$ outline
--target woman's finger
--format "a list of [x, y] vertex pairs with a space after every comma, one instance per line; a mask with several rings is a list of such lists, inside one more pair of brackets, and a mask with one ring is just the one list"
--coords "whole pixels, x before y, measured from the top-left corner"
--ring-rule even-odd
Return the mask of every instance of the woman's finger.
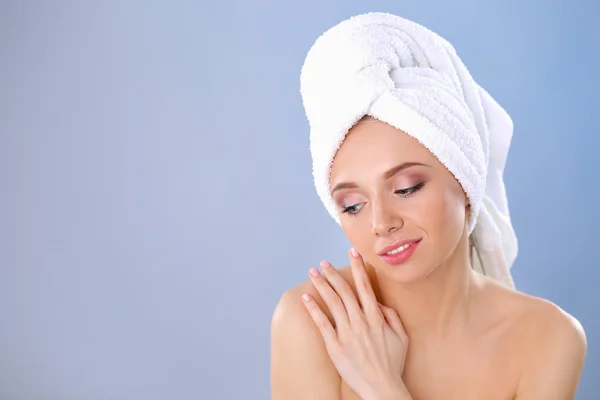
[[405, 331], [402, 323], [398, 314], [394, 309], [390, 308], [378, 303], [380, 309], [387, 323], [390, 327], [400, 338], [405, 346], [408, 344], [408, 338]]
[[310, 295], [305, 293], [302, 297], [304, 303], [311, 317], [317, 326], [327, 346], [329, 346], [337, 341], [337, 336], [334, 328], [326, 315], [316, 302]]
[[349, 252], [351, 266], [353, 277], [355, 282], [358, 295], [365, 315], [369, 321], [376, 321], [381, 318], [381, 312], [368, 275], [363, 261], [361, 256], [356, 249], [352, 248]]
[[349, 319], [350, 324], [353, 325], [364, 322], [365, 318], [358, 301], [352, 289], [348, 283], [336, 269], [327, 261], [322, 261], [320, 264], [323, 274], [331, 286], [342, 300]]
[[335, 322], [336, 328], [347, 328], [349, 325], [349, 319], [344, 305], [341, 299], [324, 276], [315, 268], [311, 268], [309, 271], [309, 275], [313, 284], [319, 293], [323, 301], [330, 311]]

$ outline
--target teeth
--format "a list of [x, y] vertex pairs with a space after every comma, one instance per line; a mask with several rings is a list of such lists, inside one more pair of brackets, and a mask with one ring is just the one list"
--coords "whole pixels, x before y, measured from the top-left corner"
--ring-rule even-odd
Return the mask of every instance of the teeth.
[[385, 254], [391, 255], [396, 254], [406, 249], [410, 246], [410, 244], [406, 244], [404, 245], [399, 247]]

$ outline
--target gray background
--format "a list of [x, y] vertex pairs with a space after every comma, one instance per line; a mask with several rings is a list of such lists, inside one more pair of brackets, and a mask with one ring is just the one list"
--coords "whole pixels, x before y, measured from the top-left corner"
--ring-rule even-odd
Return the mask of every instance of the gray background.
[[595, 399], [600, 391], [598, 232], [600, 195], [599, 171], [600, 9], [598, 1], [389, 1], [309, 0], [205, 1], [35, 2], [3, 0], [0, 9], [0, 398], [9, 400], [232, 399], [269, 399], [269, 327], [272, 310], [283, 291], [305, 279], [307, 269], [326, 257], [339, 266], [346, 263], [347, 240], [320, 203], [312, 184], [307, 125], [299, 96], [299, 72], [307, 50], [319, 34], [348, 16], [368, 11], [389, 11], [422, 23], [451, 41], [479, 83], [491, 92], [511, 114], [517, 127], [505, 177], [515, 226], [520, 240], [520, 253], [513, 270], [518, 289], [553, 300], [581, 321], [588, 334], [589, 350], [578, 399]]

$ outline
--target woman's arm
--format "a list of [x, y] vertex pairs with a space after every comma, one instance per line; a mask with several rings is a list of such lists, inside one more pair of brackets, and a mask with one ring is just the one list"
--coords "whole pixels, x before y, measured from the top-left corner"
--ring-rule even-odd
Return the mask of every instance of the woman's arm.
[[533, 344], [535, 348], [531, 353], [531, 357], [523, 374], [517, 391], [516, 400], [569, 400], [574, 399], [585, 359], [587, 346], [586, 337], [583, 329], [578, 320], [556, 308], [548, 311], [547, 315], [541, 318], [543, 325], [536, 329], [537, 343]]
[[307, 291], [318, 295], [310, 283], [290, 290], [283, 295], [277, 306], [273, 316], [271, 328], [271, 384], [272, 400], [328, 400], [340, 398], [341, 379], [330, 359], [319, 331], [301, 301], [301, 295]]

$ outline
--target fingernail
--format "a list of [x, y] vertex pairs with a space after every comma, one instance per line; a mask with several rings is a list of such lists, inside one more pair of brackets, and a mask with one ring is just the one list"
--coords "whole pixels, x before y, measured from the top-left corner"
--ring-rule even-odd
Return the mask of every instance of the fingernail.
[[320, 263], [320, 267], [323, 268], [329, 268], [333, 266], [327, 261], [321, 261]]
[[320, 275], [319, 271], [315, 268], [311, 268], [309, 271], [309, 274], [314, 277], [316, 277]]
[[350, 251], [352, 255], [352, 256], [357, 257], [359, 256], [359, 254], [357, 250], [353, 247], [350, 250]]
[[305, 293], [305, 294], [302, 295], [302, 299], [306, 302], [308, 302], [310, 300], [310, 296], [309, 295]]

